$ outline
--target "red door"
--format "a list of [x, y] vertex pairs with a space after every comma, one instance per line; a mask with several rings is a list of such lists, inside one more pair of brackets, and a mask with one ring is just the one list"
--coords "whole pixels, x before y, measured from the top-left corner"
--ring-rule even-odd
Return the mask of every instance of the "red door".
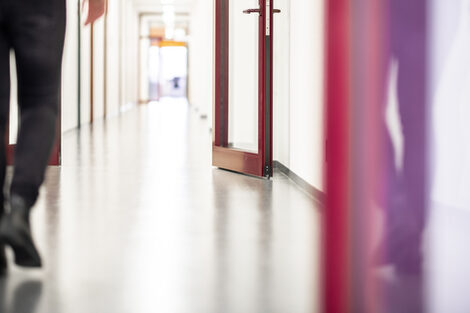
[[272, 177], [272, 53], [273, 41], [272, 36], [273, 22], [273, 0], [216, 0], [215, 59], [215, 80], [213, 158], [213, 166], [241, 173], [263, 177]]

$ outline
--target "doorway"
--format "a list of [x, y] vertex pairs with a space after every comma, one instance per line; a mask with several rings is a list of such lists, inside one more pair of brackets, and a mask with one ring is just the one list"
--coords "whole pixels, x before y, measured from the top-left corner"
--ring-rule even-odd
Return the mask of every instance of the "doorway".
[[273, 81], [273, 14], [280, 11], [274, 9], [271, 0], [251, 1], [217, 0], [215, 4], [215, 60], [214, 121], [213, 165], [220, 168], [251, 175], [262, 177], [272, 177], [273, 171], [272, 145]]
[[141, 14], [140, 20], [139, 67], [139, 104], [145, 104], [151, 102], [158, 101], [162, 98], [187, 98], [188, 94], [188, 65], [187, 22], [183, 19], [179, 19], [169, 23], [168, 18], [158, 14]]

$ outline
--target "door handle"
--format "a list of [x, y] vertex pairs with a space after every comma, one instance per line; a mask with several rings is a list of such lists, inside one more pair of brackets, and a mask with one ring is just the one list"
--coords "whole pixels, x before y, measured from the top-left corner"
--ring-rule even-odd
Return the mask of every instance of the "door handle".
[[258, 13], [259, 15], [261, 12], [261, 10], [259, 9], [246, 9], [248, 10], [244, 10], [243, 13], [246, 14]]
[[[258, 13], [259, 15], [261, 12], [261, 10], [259, 9], [246, 9], [248, 10], [244, 10], [243, 13], [246, 14]], [[281, 13], [281, 10], [277, 9], [273, 9], [273, 13], [278, 14], [276, 13]]]
[[[271, 28], [270, 24], [271, 22], [270, 20], [271, 16], [269, 12], [270, 12], [271, 5], [270, 7], [270, 2], [271, 1], [267, 0], [266, 5], [266, 36], [270, 36], [271, 34]], [[262, 15], [261, 9], [248, 9], [243, 11], [244, 14], [250, 14], [255, 13]], [[272, 9], [273, 13], [281, 13], [281, 10], [277, 9]]]

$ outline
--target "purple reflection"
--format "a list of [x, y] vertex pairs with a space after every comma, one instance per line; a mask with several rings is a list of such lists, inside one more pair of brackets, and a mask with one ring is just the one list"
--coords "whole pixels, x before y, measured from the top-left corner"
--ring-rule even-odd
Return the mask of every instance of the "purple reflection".
[[[427, 112], [426, 87], [427, 83], [426, 20], [426, 0], [390, 0], [390, 57], [398, 62], [397, 93], [399, 113], [403, 138], [403, 168], [399, 169], [395, 167], [395, 162], [387, 162], [388, 166], [393, 166], [389, 171], [389, 186], [386, 212], [387, 238], [388, 252], [386, 256], [400, 271], [415, 273], [420, 272], [420, 244], [425, 222], [427, 199]], [[389, 146], [385, 149], [389, 154], [387, 160], [393, 159], [395, 155], [390, 155], [397, 147]], [[386, 142], [390, 145], [392, 141], [387, 137]]]
[[[392, 275], [382, 275], [382, 286], [384, 311], [393, 313], [406, 312], [424, 312], [423, 296], [422, 246], [423, 232], [426, 224], [428, 201], [428, 131], [427, 71], [427, 0], [388, 0], [388, 26], [390, 37], [386, 60], [396, 62], [398, 67], [396, 78], [396, 92], [400, 126], [403, 143], [403, 160], [396, 160], [398, 146], [393, 144], [385, 116], [387, 105], [390, 105], [390, 96], [384, 96], [383, 115], [383, 137], [385, 184], [383, 193], [385, 197], [383, 203], [385, 207], [385, 230], [384, 239], [381, 245], [382, 253], [381, 265], [393, 265], [394, 270]], [[400, 168], [395, 164], [401, 164]]]

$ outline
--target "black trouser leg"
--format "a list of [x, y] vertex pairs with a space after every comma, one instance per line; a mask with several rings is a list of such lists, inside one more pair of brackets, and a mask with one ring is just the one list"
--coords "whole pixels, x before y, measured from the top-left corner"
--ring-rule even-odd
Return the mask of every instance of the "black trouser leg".
[[[18, 100], [20, 115], [19, 131], [15, 154], [15, 164], [9, 202], [11, 208], [0, 223], [0, 241], [11, 246], [15, 254], [15, 263], [20, 266], [33, 267], [40, 267], [42, 263], [40, 256], [35, 246], [30, 226], [29, 213], [37, 198], [39, 189], [42, 183], [50, 154], [54, 141], [60, 97], [62, 55], [65, 31], [65, 0], [2, 0], [0, 4], [0, 24], [7, 42], [6, 55], [12, 47], [16, 58], [18, 82]], [[9, 90], [9, 77], [2, 78], [1, 82], [3, 90]]]
[[11, 189], [11, 194], [19, 195], [31, 205], [36, 201], [39, 189], [44, 179], [44, 175], [53, 145], [56, 131], [56, 123], [60, 99], [61, 75], [61, 68], [65, 29], [65, 0], [30, 1], [26, 0], [16, 0], [12, 8], [14, 18], [10, 24], [12, 45], [16, 58], [18, 78], [18, 99], [20, 115], [20, 124], [17, 144], [15, 154], [15, 166]]
[[6, 127], [9, 116], [10, 96], [10, 80], [9, 43], [5, 33], [4, 27], [0, 23], [0, 221], [4, 213], [4, 187], [6, 171]]
[[[5, 215], [4, 198], [4, 189], [6, 169], [6, 132], [6, 127], [9, 116], [10, 94], [10, 73], [9, 50], [9, 43], [5, 33], [5, 31], [0, 19], [0, 223]], [[7, 263], [3, 244], [0, 244], [0, 275], [4, 274], [7, 267]]]

